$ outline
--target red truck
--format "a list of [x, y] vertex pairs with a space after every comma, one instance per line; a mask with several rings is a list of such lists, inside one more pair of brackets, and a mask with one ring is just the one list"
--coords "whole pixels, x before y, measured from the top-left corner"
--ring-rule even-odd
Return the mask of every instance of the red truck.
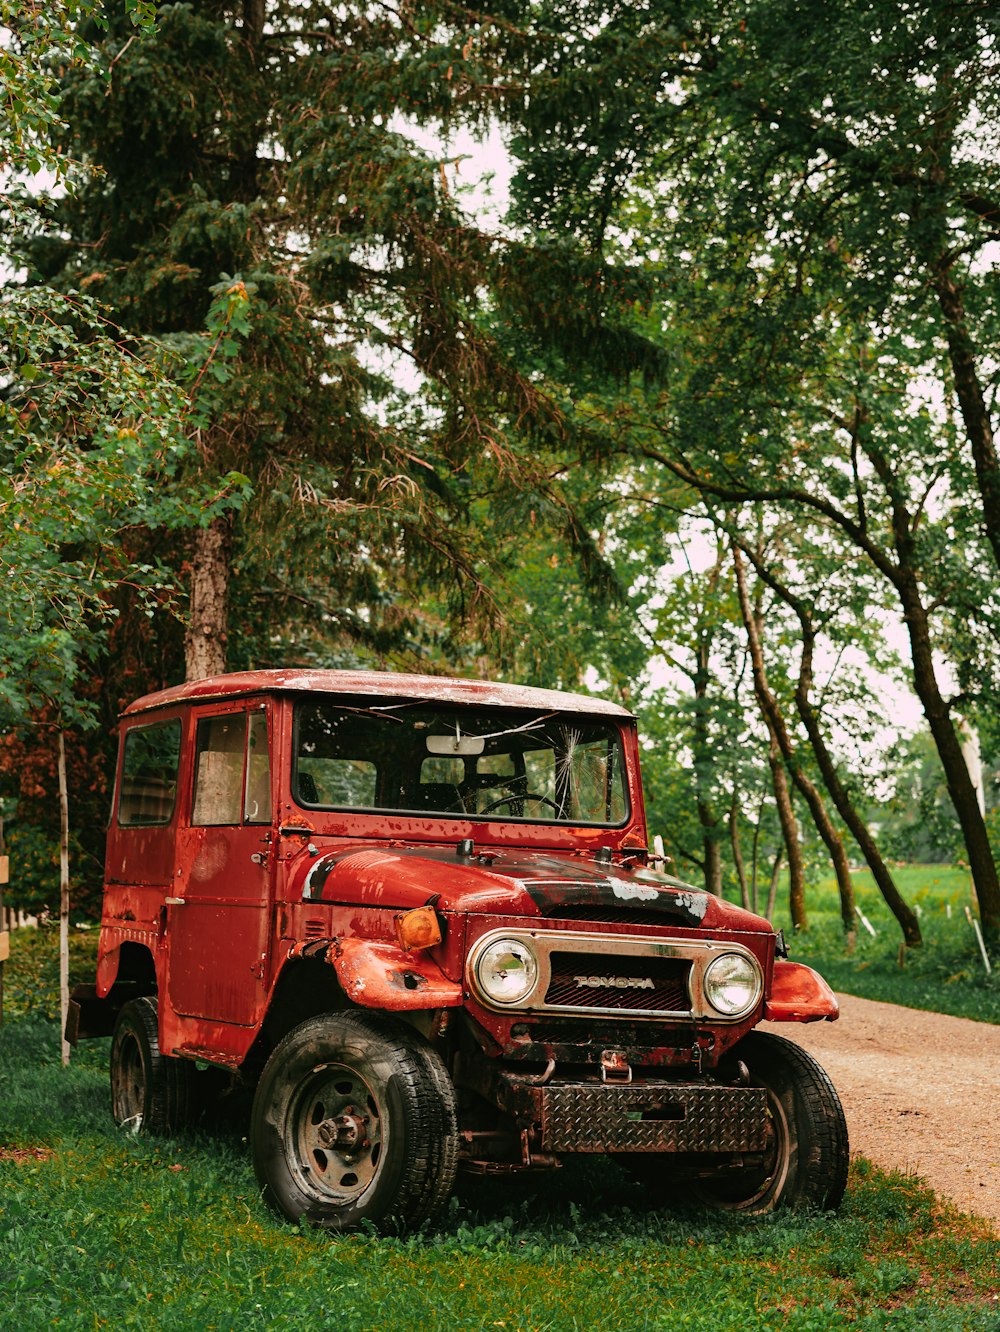
[[445, 1204], [459, 1169], [489, 1174], [550, 1170], [575, 1153], [606, 1153], [664, 1196], [678, 1188], [719, 1208], [762, 1214], [780, 1205], [836, 1208], [845, 1188], [849, 1149], [843, 1111], [826, 1073], [800, 1047], [756, 1025], [837, 1018], [837, 1000], [818, 974], [790, 960], [770, 922], [655, 870], [647, 839], [635, 718], [620, 707], [588, 697], [487, 682], [365, 672], [255, 671], [199, 681], [140, 698], [122, 716], [96, 981], [73, 992], [66, 1038], [111, 1035], [111, 1099], [115, 1121], [136, 1131], [173, 1134], [204, 1113], [220, 1077], [253, 1092], [250, 1140], [256, 1174], [267, 1202], [287, 1217], [342, 1231], [368, 1221], [384, 1229], [416, 1227]]

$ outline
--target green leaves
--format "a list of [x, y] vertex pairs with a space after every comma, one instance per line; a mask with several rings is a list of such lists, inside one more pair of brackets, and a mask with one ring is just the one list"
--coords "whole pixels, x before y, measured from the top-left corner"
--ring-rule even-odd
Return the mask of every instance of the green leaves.
[[[87, 722], [92, 716], [92, 702], [82, 700], [77, 686], [78, 663], [93, 659], [102, 631], [120, 613], [109, 598], [116, 587], [128, 585], [147, 615], [169, 606], [176, 592], [175, 576], [157, 564], [134, 558], [131, 537], [140, 528], [174, 529], [206, 524], [219, 514], [245, 503], [250, 482], [237, 470], [196, 483], [181, 480], [197, 418], [182, 384], [166, 375], [160, 351], [122, 333], [90, 298], [37, 288], [11, 295], [0, 312], [0, 374], [12, 386], [0, 404], [0, 521], [6, 534], [0, 553], [0, 675], [0, 722], [10, 723], [45, 701], [56, 704], [68, 721]], [[221, 301], [217, 322], [205, 336], [206, 360], [233, 354], [220, 343], [231, 326], [241, 338], [248, 329], [249, 292], [239, 283]]]

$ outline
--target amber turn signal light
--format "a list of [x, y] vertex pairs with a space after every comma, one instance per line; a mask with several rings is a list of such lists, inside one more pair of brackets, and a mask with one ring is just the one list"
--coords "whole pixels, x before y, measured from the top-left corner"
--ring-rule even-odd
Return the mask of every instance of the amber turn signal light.
[[396, 916], [395, 924], [398, 939], [402, 948], [407, 951], [429, 948], [441, 943], [442, 937], [440, 922], [435, 907], [426, 905]]

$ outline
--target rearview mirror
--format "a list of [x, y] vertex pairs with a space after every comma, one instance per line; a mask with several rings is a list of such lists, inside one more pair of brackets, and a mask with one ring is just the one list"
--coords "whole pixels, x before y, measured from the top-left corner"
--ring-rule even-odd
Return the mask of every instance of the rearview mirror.
[[440, 756], [477, 756], [483, 753], [485, 746], [485, 737], [458, 735], [427, 735], [426, 740], [427, 753]]

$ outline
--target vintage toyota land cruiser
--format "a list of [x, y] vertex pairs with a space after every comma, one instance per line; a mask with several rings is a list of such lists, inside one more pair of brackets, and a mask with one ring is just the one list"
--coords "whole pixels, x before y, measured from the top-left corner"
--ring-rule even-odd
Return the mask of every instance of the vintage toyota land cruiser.
[[820, 976], [786, 958], [782, 939], [767, 921], [653, 869], [643, 806], [635, 719], [617, 706], [587, 697], [485, 682], [358, 672], [263, 671], [197, 681], [140, 699], [124, 712], [111, 822], [96, 984], [75, 991], [66, 1037], [110, 1035], [113, 1116], [123, 1128], [171, 1134], [202, 1113], [220, 1073], [254, 1092], [250, 1136], [255, 1171], [267, 1201], [286, 1216], [334, 1229], [416, 1226], [446, 1202], [459, 1168], [484, 1174], [551, 1169], [573, 1153], [607, 1153], [664, 1195], [675, 1187], [718, 1207], [753, 1213], [785, 1205], [836, 1208], [845, 1188], [849, 1148], [841, 1103], [823, 1070], [796, 1044], [754, 1029], [761, 1020], [799, 1022], [837, 1018], [837, 1002]]

